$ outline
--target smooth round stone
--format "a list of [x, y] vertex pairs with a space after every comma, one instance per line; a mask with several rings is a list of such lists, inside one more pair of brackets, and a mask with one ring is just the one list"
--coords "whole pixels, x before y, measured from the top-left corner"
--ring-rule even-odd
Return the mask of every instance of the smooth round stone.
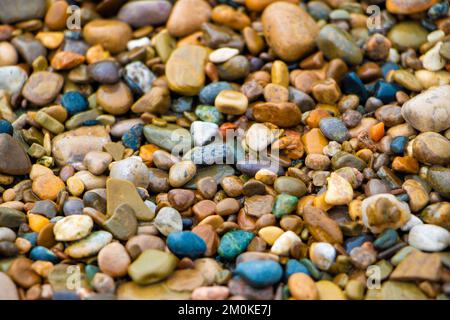
[[[168, 21], [167, 22], [167, 28], [170, 34], [175, 37], [183, 37], [191, 34], [199, 30], [204, 22], [208, 22], [211, 16], [212, 10], [207, 1], [201, 0], [181, 0], [176, 2], [173, 8]], [[191, 13], [195, 12], [195, 14]]]
[[425, 224], [414, 226], [410, 231], [408, 237], [408, 241], [409, 245], [417, 249], [429, 252], [437, 252], [442, 251], [448, 247], [450, 243], [450, 235], [449, 231], [439, 226], [434, 225], [430, 224]]
[[213, 105], [216, 98], [219, 93], [224, 90], [232, 90], [233, 88], [230, 83], [221, 81], [217, 82], [213, 82], [209, 84], [202, 88], [202, 89], [199, 93], [199, 99], [202, 104], [209, 105]]
[[143, 252], [129, 267], [128, 272], [133, 281], [141, 285], [146, 285], [158, 282], [168, 277], [176, 268], [178, 260], [172, 253], [149, 249]]
[[231, 260], [233, 259], [246, 250], [251, 241], [254, 237], [254, 234], [246, 231], [240, 230], [236, 230], [234, 231], [230, 231], [225, 234], [222, 238], [219, 245], [218, 252], [221, 257], [227, 260]]
[[316, 285], [313, 279], [309, 275], [302, 273], [295, 273], [289, 277], [288, 282], [288, 286], [290, 294], [297, 300], [316, 300], [318, 297], [318, 293]]
[[41, 246], [36, 246], [31, 250], [29, 255], [30, 259], [37, 261], [46, 261], [54, 263], [58, 263], [59, 259], [53, 252], [46, 248]]
[[233, 57], [239, 54], [239, 50], [234, 48], [220, 48], [210, 53], [209, 57], [209, 61], [210, 61], [214, 63], [222, 63], [227, 61]]
[[46, 4], [45, 0], [38, 0], [30, 2], [26, 0], [20, 0], [16, 1], [12, 0], [4, 0], [0, 5], [0, 21], [5, 24], [10, 24], [23, 21], [35, 19], [40, 19], [44, 17], [46, 9]]
[[450, 202], [439, 202], [428, 206], [422, 211], [420, 216], [425, 223], [437, 225], [450, 230]]
[[15, 243], [7, 241], [3, 241], [1, 242], [0, 243], [0, 254], [1, 256], [6, 258], [9, 257], [14, 257], [18, 255], [19, 253], [18, 247], [17, 247]]
[[207, 248], [204, 240], [196, 234], [192, 232], [188, 231], [180, 232], [174, 232], [170, 233], [167, 239], [167, 245], [172, 252], [176, 255], [180, 257], [188, 257], [194, 259], [201, 257], [205, 252]]
[[215, 100], [215, 105], [219, 112], [229, 115], [240, 115], [245, 113], [247, 109], [248, 105], [248, 100], [246, 96], [240, 92], [236, 91], [228, 90], [223, 90], [218, 95]]
[[0, 242], [3, 241], [7, 241], [12, 242], [16, 239], [16, 235], [14, 231], [8, 228], [4, 227], [0, 227]]
[[31, 75], [25, 84], [22, 91], [22, 95], [29, 101], [34, 104], [38, 106], [44, 106], [54, 101], [57, 96], [60, 92], [64, 83], [64, 79], [60, 74], [44, 71], [36, 72]]
[[155, 225], [159, 232], [166, 236], [174, 232], [179, 232], [183, 230], [182, 219], [180, 213], [176, 209], [169, 207], [163, 207], [158, 213], [154, 221], [154, 225]]
[[187, 160], [188, 161], [183, 161], [176, 163], [170, 168], [169, 175], [169, 182], [172, 187], [180, 187], [184, 185], [192, 179], [196, 175], [197, 169], [195, 163], [191, 161]]
[[118, 19], [127, 23], [133, 27], [138, 28], [150, 25], [155, 26], [159, 25], [164, 24], [167, 20], [171, 11], [172, 7], [171, 3], [167, 1], [161, 1], [158, 0], [154, 1], [139, 1], [129, 2], [124, 5], [120, 10], [118, 14]]
[[298, 202], [298, 197], [292, 196], [288, 194], [279, 194], [275, 199], [275, 203], [272, 211], [274, 215], [278, 218], [291, 213], [295, 210]]
[[320, 269], [325, 271], [329, 269], [334, 262], [336, 255], [336, 250], [331, 244], [324, 242], [316, 242], [311, 245], [309, 252], [310, 258], [313, 263]]
[[17, 288], [15, 284], [11, 278], [5, 273], [4, 272], [0, 272], [0, 288], [2, 288], [2, 290], [0, 290], [0, 300], [19, 300], [19, 298]]
[[127, 85], [121, 81], [116, 84], [110, 85], [104, 85], [100, 86], [96, 94], [97, 102], [105, 111], [113, 115], [123, 115], [129, 111], [133, 103], [133, 97], [131, 91]]
[[264, 151], [276, 138], [276, 130], [271, 130], [265, 125], [259, 123], [255, 123], [248, 129], [245, 137], [245, 141], [248, 147], [252, 150], [259, 152]]
[[111, 233], [104, 231], [97, 231], [92, 233], [87, 237], [83, 239], [72, 244], [65, 249], [65, 253], [71, 257], [77, 259], [85, 258], [92, 256], [96, 254], [105, 246], [110, 243], [113, 237], [112, 237]]
[[56, 241], [74, 241], [79, 240], [89, 235], [93, 227], [93, 222], [92, 218], [86, 215], [70, 215], [58, 221], [55, 225], [53, 230], [55, 237]]
[[422, 132], [426, 132], [431, 131], [436, 132], [440, 132], [450, 128], [450, 106], [447, 102], [450, 98], [450, 85], [442, 85], [444, 86], [434, 87], [425, 91], [409, 100], [402, 106], [402, 116], [408, 123], [416, 129]]
[[182, 95], [191, 96], [197, 95], [202, 87], [204, 86], [205, 78], [204, 67], [207, 61], [207, 52], [205, 48], [200, 46], [187, 44], [189, 45], [182, 46], [173, 51], [169, 59], [166, 64], [166, 75], [169, 86], [171, 90]]
[[79, 92], [75, 91], [65, 93], [62, 97], [61, 102], [62, 106], [66, 109], [69, 115], [70, 116], [87, 110], [89, 106], [89, 103], [87, 99]]
[[321, 280], [317, 282], [316, 281], [316, 286], [319, 300], [346, 300], [346, 298], [344, 292], [335, 283], [328, 280]]
[[398, 281], [385, 281], [382, 285], [379, 295], [379, 299], [386, 300], [426, 300], [427, 298], [423, 291], [419, 289], [417, 285], [413, 283], [402, 282]]
[[148, 249], [153, 249], [157, 250], [164, 251], [166, 246], [164, 240], [156, 236], [144, 234], [140, 234], [131, 238], [127, 241], [126, 246], [127, 251], [133, 260], [137, 258], [142, 252]]
[[283, 271], [279, 263], [274, 261], [268, 260], [254, 260], [240, 263], [236, 268], [235, 273], [242, 277], [242, 278], [252, 286], [257, 288], [261, 288], [273, 285], [277, 283], [282, 279]]
[[362, 53], [360, 49], [354, 42], [350, 34], [345, 31], [337, 26], [330, 24], [328, 24], [321, 29], [317, 37], [316, 41], [319, 48], [329, 60], [338, 58], [342, 59], [346, 62], [353, 65], [357, 65], [361, 63], [363, 58]]
[[120, 79], [119, 68], [118, 64], [114, 61], [104, 60], [105, 61], [100, 61], [89, 65], [87, 69], [88, 76], [93, 80], [98, 82], [102, 84], [113, 84], [117, 83]]
[[41, 42], [30, 34], [26, 34], [24, 35], [20, 35], [15, 37], [11, 42], [19, 53], [21, 57], [25, 60], [27, 64], [32, 65], [35, 60], [41, 56], [47, 56], [47, 51]]
[[101, 151], [92, 151], [88, 153], [87, 153], [83, 161], [83, 163], [86, 167], [92, 174], [99, 175], [103, 174], [108, 168], [108, 167], [112, 160], [112, 156], [109, 153]]
[[403, 14], [407, 15], [419, 13], [425, 11], [439, 1], [437, 0], [386, 0], [386, 6], [387, 10], [391, 13], [398, 14]]
[[321, 119], [319, 124], [321, 132], [329, 139], [341, 143], [348, 139], [349, 135], [348, 131], [344, 123], [340, 119], [336, 118], [325, 118]]
[[20, 67], [16, 66], [2, 66], [0, 69], [0, 90], [4, 90], [11, 95], [16, 95], [21, 91], [24, 84], [27, 80], [28, 76], [24, 69]]
[[0, 226], [3, 227], [14, 228], [18, 228], [22, 223], [26, 223], [26, 215], [22, 212], [18, 210], [11, 208], [4, 207], [0, 207]]
[[128, 272], [128, 268], [131, 263], [130, 258], [124, 246], [118, 242], [114, 242], [107, 245], [101, 249], [98, 255], [98, 264], [101, 271], [102, 272], [112, 277], [121, 277], [126, 276]]
[[288, 279], [294, 274], [297, 273], [302, 273], [308, 275], [310, 275], [310, 273], [304, 264], [300, 263], [299, 261], [294, 259], [290, 259], [286, 264], [285, 273], [285, 278]]
[[5, 133], [0, 133], [0, 173], [8, 175], [21, 175], [28, 174], [31, 169], [31, 163], [29, 157], [21, 145], [13, 138], [9, 134]]
[[331, 162], [333, 169], [336, 170], [341, 168], [348, 167], [354, 168], [361, 172], [366, 168], [367, 164], [360, 158], [352, 154], [348, 153], [344, 151], [339, 151], [332, 157]]
[[211, 122], [195, 121], [191, 124], [190, 130], [195, 146], [202, 146], [211, 142], [219, 138], [219, 128], [217, 124]]
[[406, 48], [418, 49], [421, 45], [427, 41], [427, 37], [428, 33], [426, 29], [422, 27], [419, 23], [411, 21], [403, 21], [405, 22], [400, 22], [394, 25], [388, 33], [388, 38], [397, 49], [408, 49]]
[[87, 43], [88, 43], [92, 46], [100, 44], [105, 50], [109, 51], [113, 54], [119, 53], [125, 50], [128, 42], [132, 39], [132, 28], [127, 24], [118, 20], [110, 20], [96, 19], [85, 25], [83, 31], [83, 36]]
[[287, 231], [282, 234], [282, 235], [278, 237], [272, 246], [270, 252], [277, 255], [288, 255], [292, 247], [302, 242], [298, 235], [291, 231]]
[[249, 74], [250, 70], [250, 63], [246, 57], [241, 55], [239, 55], [230, 59], [222, 64], [218, 65], [217, 70], [219, 74], [220, 79], [228, 81], [235, 81], [244, 78]]
[[18, 60], [18, 54], [15, 48], [8, 42], [0, 42], [0, 66], [9, 66], [17, 64]]
[[137, 187], [147, 188], [149, 184], [149, 175], [147, 166], [143, 162], [141, 158], [137, 156], [133, 156], [122, 160], [113, 162], [110, 168], [110, 177], [123, 180], [127, 180], [133, 183]]
[[450, 163], [450, 141], [446, 138], [438, 133], [430, 132], [426, 132], [418, 135], [414, 140], [412, 144], [412, 149], [414, 157], [419, 161], [426, 164], [435, 165], [445, 165]]
[[259, 122], [270, 122], [280, 127], [292, 127], [300, 124], [301, 120], [301, 111], [296, 104], [289, 102], [283, 102], [279, 103], [258, 103], [254, 104], [252, 109], [254, 118]]
[[312, 51], [315, 45], [315, 40], [319, 31], [319, 27], [308, 13], [298, 6], [291, 3], [277, 2], [267, 7], [262, 16], [262, 20], [264, 35], [269, 45], [280, 58], [287, 61], [295, 61]]

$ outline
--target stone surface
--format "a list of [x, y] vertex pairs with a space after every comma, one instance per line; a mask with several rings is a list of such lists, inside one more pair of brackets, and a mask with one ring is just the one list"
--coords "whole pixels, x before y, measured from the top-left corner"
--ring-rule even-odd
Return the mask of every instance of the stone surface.
[[23, 175], [29, 173], [31, 169], [31, 163], [29, 158], [27, 154], [20, 144], [14, 139], [9, 135], [5, 133], [0, 133], [0, 173], [11, 175]]

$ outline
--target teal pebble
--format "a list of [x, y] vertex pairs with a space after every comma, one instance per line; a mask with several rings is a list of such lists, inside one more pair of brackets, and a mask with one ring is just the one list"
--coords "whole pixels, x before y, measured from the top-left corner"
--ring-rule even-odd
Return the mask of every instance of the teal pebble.
[[214, 106], [200, 105], [196, 107], [195, 114], [200, 120], [207, 122], [211, 122], [220, 125], [223, 120], [223, 116]]
[[92, 285], [92, 281], [95, 275], [100, 271], [99, 267], [95, 266], [96, 265], [92, 265], [88, 264], [90, 265], [86, 265], [85, 270], [86, 277], [88, 282]]
[[235, 273], [242, 277], [247, 283], [256, 288], [260, 288], [267, 287], [273, 285], [277, 283], [281, 280], [283, 274], [283, 270], [279, 263], [271, 260], [253, 260], [240, 263], [236, 268]]
[[380, 234], [378, 238], [373, 243], [376, 249], [383, 249], [381, 250], [387, 249], [391, 247], [397, 243], [398, 236], [397, 232], [393, 229], [392, 228], [388, 228]]
[[273, 209], [273, 214], [278, 218], [279, 218], [283, 216], [289, 214], [295, 210], [297, 206], [298, 198], [294, 196], [286, 194], [280, 194], [278, 195], [277, 195]]
[[240, 230], [234, 230], [227, 232], [222, 238], [218, 250], [219, 256], [225, 259], [231, 260], [237, 257], [240, 253], [244, 252], [254, 237], [254, 234], [246, 231]]
[[58, 263], [59, 259], [53, 252], [46, 248], [41, 246], [35, 246], [31, 251], [29, 256], [32, 260], [41, 261], [48, 261], [54, 263]]
[[305, 266], [311, 276], [316, 280], [317, 280], [321, 279], [322, 275], [322, 272], [315, 266], [311, 260], [305, 258], [298, 261]]

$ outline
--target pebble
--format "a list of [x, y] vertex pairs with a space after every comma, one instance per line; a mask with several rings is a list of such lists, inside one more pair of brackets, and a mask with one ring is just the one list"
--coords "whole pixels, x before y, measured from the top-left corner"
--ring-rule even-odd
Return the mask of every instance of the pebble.
[[32, 103], [38, 106], [43, 106], [48, 104], [55, 100], [56, 97], [60, 92], [64, 82], [64, 80], [62, 76], [58, 74], [45, 71], [41, 71], [32, 74], [26, 82], [23, 88], [22, 93], [25, 98]]
[[92, 174], [99, 175], [103, 174], [105, 172], [112, 161], [112, 157], [109, 153], [101, 151], [89, 151], [91, 152], [87, 153], [83, 160], [83, 163], [86, 167]]
[[157, 76], [144, 64], [140, 61], [135, 61], [126, 65], [124, 69], [124, 76], [129, 79], [135, 84], [136, 84], [141, 91], [145, 93], [149, 92], [153, 83]]
[[3, 300], [19, 300], [19, 297], [16, 285], [15, 284], [12, 280], [6, 273], [2, 272], [0, 272], [0, 286], [2, 290], [0, 294], [0, 299]]
[[133, 102], [132, 92], [126, 84], [122, 82], [118, 82], [118, 83], [110, 85], [104, 85], [100, 86], [97, 92], [96, 96], [97, 102], [102, 108], [104, 110], [110, 114], [115, 115], [122, 115], [128, 112], [132, 106]]
[[336, 257], [336, 250], [331, 244], [323, 242], [316, 242], [311, 245], [309, 253], [311, 261], [321, 270], [327, 271], [331, 266], [333, 264]]
[[[267, 42], [277, 55], [284, 60], [289, 61], [295, 61], [312, 51], [315, 44], [315, 39], [319, 32], [319, 27], [308, 13], [294, 4], [282, 2], [277, 2], [269, 6], [264, 12], [262, 16], [263, 31]], [[284, 38], [284, 42], [279, 40]]]
[[134, 282], [140, 285], [149, 285], [165, 279], [175, 270], [178, 260], [174, 255], [169, 252], [165, 252], [157, 250], [149, 249], [141, 253], [139, 257], [130, 264], [128, 271], [128, 275], [132, 278]]
[[236, 268], [235, 273], [242, 277], [244, 280], [254, 287], [261, 288], [269, 286], [277, 283], [282, 279], [283, 271], [279, 263], [274, 261], [268, 260], [254, 260], [240, 263]]
[[430, 8], [437, 1], [431, 0], [414, 0], [410, 1], [398, 0], [388, 0], [386, 3], [387, 10], [391, 13], [400, 14], [413, 14], [422, 12]]
[[423, 163], [433, 165], [444, 165], [449, 163], [450, 159], [450, 141], [446, 138], [438, 133], [432, 132], [427, 132], [419, 134], [413, 141], [412, 146], [412, 151], [414, 158]]
[[306, 206], [303, 211], [303, 216], [305, 224], [312, 235], [316, 240], [321, 242], [336, 243], [343, 243], [343, 235], [336, 221], [330, 218], [320, 209], [311, 207], [312, 206]]
[[278, 194], [275, 199], [275, 203], [272, 210], [273, 214], [278, 218], [280, 218], [285, 215], [289, 214], [295, 210], [297, 205], [298, 199], [297, 197], [286, 194]]
[[[203, 23], [207, 22], [210, 19], [212, 12], [210, 5], [205, 0], [182, 0], [177, 2], [174, 6], [167, 22], [167, 29], [172, 36], [179, 37], [183, 37], [191, 34], [199, 30]], [[195, 14], [191, 13], [195, 10]]]
[[65, 188], [65, 184], [60, 178], [55, 176], [51, 174], [46, 174], [38, 177], [33, 181], [32, 185], [32, 189], [35, 194], [42, 200], [55, 200], [57, 197], [59, 192]]
[[138, 28], [150, 25], [157, 26], [165, 23], [169, 17], [172, 7], [171, 3], [167, 1], [161, 1], [143, 1], [127, 3], [123, 6], [121, 8], [118, 14], [118, 19], [127, 23], [133, 27]]
[[187, 130], [179, 126], [171, 124], [169, 124], [164, 127], [159, 127], [155, 125], [146, 125], [143, 130], [145, 136], [148, 142], [168, 151], [172, 151], [176, 146], [178, 151], [183, 150], [190, 150], [192, 144], [190, 132]]
[[184, 185], [188, 182], [195, 176], [197, 171], [196, 166], [192, 161], [182, 161], [177, 163], [176, 163], [170, 168], [169, 175], [169, 182], [172, 187], [180, 187]]
[[156, 227], [162, 234], [167, 236], [174, 232], [181, 232], [183, 228], [182, 224], [182, 220], [181, 216], [177, 210], [169, 207], [165, 207], [160, 210], [157, 215], [154, 221]]
[[297, 300], [318, 300], [318, 292], [315, 281], [308, 275], [303, 273], [295, 273], [289, 277], [288, 281], [288, 285], [289, 291], [293, 298]]
[[288, 102], [276, 103], [257, 103], [252, 107], [254, 119], [260, 122], [270, 122], [278, 126], [283, 128], [296, 126], [301, 123], [301, 112], [299, 108], [293, 103]]
[[42, 56], [46, 56], [47, 52], [46, 48], [45, 48], [41, 42], [28, 33], [24, 35], [20, 35], [14, 38], [11, 43], [12, 43], [18, 52], [21, 57], [25, 60], [27, 64], [31, 65], [38, 57]]
[[274, 254], [282, 256], [287, 255], [288, 255], [291, 249], [292, 248], [296, 245], [302, 242], [298, 235], [291, 231], [286, 231], [276, 239], [274, 243], [271, 248], [270, 252]]
[[170, 250], [176, 255], [180, 257], [188, 257], [192, 259], [195, 259], [202, 256], [205, 252], [207, 248], [204, 240], [193, 232], [186, 231], [182, 232], [174, 232], [170, 233], [167, 239], [167, 244]]
[[96, 254], [112, 240], [112, 236], [111, 233], [104, 231], [95, 231], [85, 238], [74, 243], [65, 248], [65, 253], [75, 259], [79, 259], [88, 257], [92, 256]]
[[404, 49], [409, 48], [418, 49], [426, 40], [428, 33], [426, 29], [422, 27], [419, 23], [412, 21], [404, 21], [394, 25], [390, 30], [387, 35], [388, 39], [392, 42], [393, 46], [400, 49]]
[[349, 182], [337, 173], [333, 172], [327, 180], [328, 184], [327, 185], [327, 190], [325, 196], [325, 200], [328, 204], [333, 205], [342, 205], [349, 204], [353, 198], [353, 189]]
[[102, 84], [114, 84], [120, 81], [120, 77], [119, 70], [119, 66], [113, 61], [103, 60], [105, 61], [100, 61], [89, 65], [87, 69], [87, 73], [89, 78]]
[[75, 241], [84, 238], [90, 234], [92, 230], [93, 226], [93, 221], [91, 217], [84, 215], [70, 215], [59, 220], [55, 225], [53, 229], [54, 234], [57, 241]]
[[[363, 58], [361, 50], [356, 46], [351, 37], [347, 32], [338, 27], [331, 24], [328, 24], [321, 29], [317, 37], [316, 41], [319, 48], [324, 54], [328, 59], [340, 58], [349, 64], [356, 65], [361, 63]], [[339, 46], [336, 44], [339, 43]]]
[[449, 182], [450, 174], [450, 170], [446, 168], [438, 166], [433, 166], [428, 169], [427, 176], [427, 181], [435, 191], [441, 195], [446, 198], [450, 198]]
[[441, 227], [435, 225], [429, 224], [423, 224], [421, 225], [417, 225], [412, 228], [409, 233], [408, 240], [409, 245], [420, 250], [431, 252], [437, 252], [442, 251], [449, 246], [450, 237], [450, 233], [445, 229]]
[[128, 268], [131, 263], [130, 258], [124, 246], [118, 242], [114, 242], [107, 245], [101, 249], [98, 255], [98, 264], [101, 271], [102, 272], [112, 277], [122, 277], [128, 275]]
[[24, 0], [17, 1], [6, 1], [2, 4], [0, 16], [0, 21], [5, 24], [9, 24], [29, 20], [42, 18], [44, 16], [46, 9], [46, 5], [44, 0], [37, 0], [32, 3]]
[[440, 132], [449, 128], [450, 126], [450, 107], [445, 102], [450, 94], [450, 85], [441, 86], [432, 88], [425, 91], [406, 102], [401, 109], [403, 118], [412, 126], [416, 129], [422, 132], [427, 132], [431, 131], [436, 132]]
[[[112, 163], [110, 167], [110, 177], [118, 179], [130, 181], [132, 183], [137, 187], [147, 188], [149, 184], [148, 168], [144, 163], [141, 158], [136, 156], [133, 156], [128, 158], [118, 161]], [[99, 163], [97, 172], [101, 171], [105, 165], [108, 166], [105, 162], [101, 163], [102, 157], [98, 157], [96, 156], [94, 161]], [[86, 165], [90, 162], [92, 167], [94, 164], [89, 160], [88, 153], [85, 157], [85, 163]], [[110, 158], [107, 158], [105, 154], [103, 157], [103, 161], [107, 160], [110, 161]], [[94, 175], [95, 173], [90, 170]]]
[[245, 113], [247, 109], [248, 105], [248, 100], [246, 96], [240, 92], [228, 90], [222, 90], [217, 96], [215, 100], [215, 106], [219, 112], [229, 115], [240, 115]]
[[211, 287], [199, 287], [197, 288], [193, 291], [191, 296], [192, 300], [226, 300], [230, 293], [228, 288], [223, 286], [213, 286]]
[[190, 131], [195, 146], [202, 146], [208, 144], [212, 142], [219, 137], [219, 128], [217, 124], [211, 122], [195, 121], [191, 124]]
[[240, 254], [247, 248], [254, 236], [252, 233], [246, 231], [240, 230], [236, 230], [234, 231], [230, 231], [225, 234], [221, 239], [220, 244], [218, 250], [219, 256], [227, 260], [232, 260]]
[[90, 22], [83, 27], [83, 36], [87, 43], [93, 46], [96, 45], [101, 45], [106, 50], [114, 54], [124, 51], [128, 42], [132, 37], [132, 30], [128, 24], [118, 20], [108, 20], [98, 19]]
[[29, 158], [25, 151], [20, 144], [7, 133], [0, 133], [0, 173], [8, 175], [22, 175], [30, 173], [31, 168], [31, 163]]

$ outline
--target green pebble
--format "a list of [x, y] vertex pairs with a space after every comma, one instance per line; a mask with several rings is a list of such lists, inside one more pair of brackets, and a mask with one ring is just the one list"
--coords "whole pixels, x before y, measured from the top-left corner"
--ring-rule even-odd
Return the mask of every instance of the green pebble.
[[240, 253], [244, 252], [254, 237], [253, 233], [241, 230], [235, 230], [227, 232], [222, 238], [218, 250], [219, 256], [227, 260], [231, 260], [237, 257]]
[[299, 262], [304, 265], [309, 272], [312, 277], [316, 280], [320, 280], [322, 277], [322, 272], [314, 265], [312, 261], [306, 258], [302, 259], [300, 259]]
[[391, 259], [390, 262], [395, 266], [399, 265], [401, 261], [402, 261], [412, 252], [416, 250], [418, 250], [413, 247], [409, 246], [407, 246], [398, 251]]
[[278, 195], [277, 195], [273, 209], [273, 214], [278, 218], [279, 218], [285, 215], [289, 214], [295, 210], [297, 205], [298, 199], [297, 197], [286, 194], [280, 194]]
[[195, 114], [197, 117], [203, 121], [207, 122], [211, 122], [220, 125], [223, 120], [223, 116], [214, 106], [200, 105], [195, 109]]

